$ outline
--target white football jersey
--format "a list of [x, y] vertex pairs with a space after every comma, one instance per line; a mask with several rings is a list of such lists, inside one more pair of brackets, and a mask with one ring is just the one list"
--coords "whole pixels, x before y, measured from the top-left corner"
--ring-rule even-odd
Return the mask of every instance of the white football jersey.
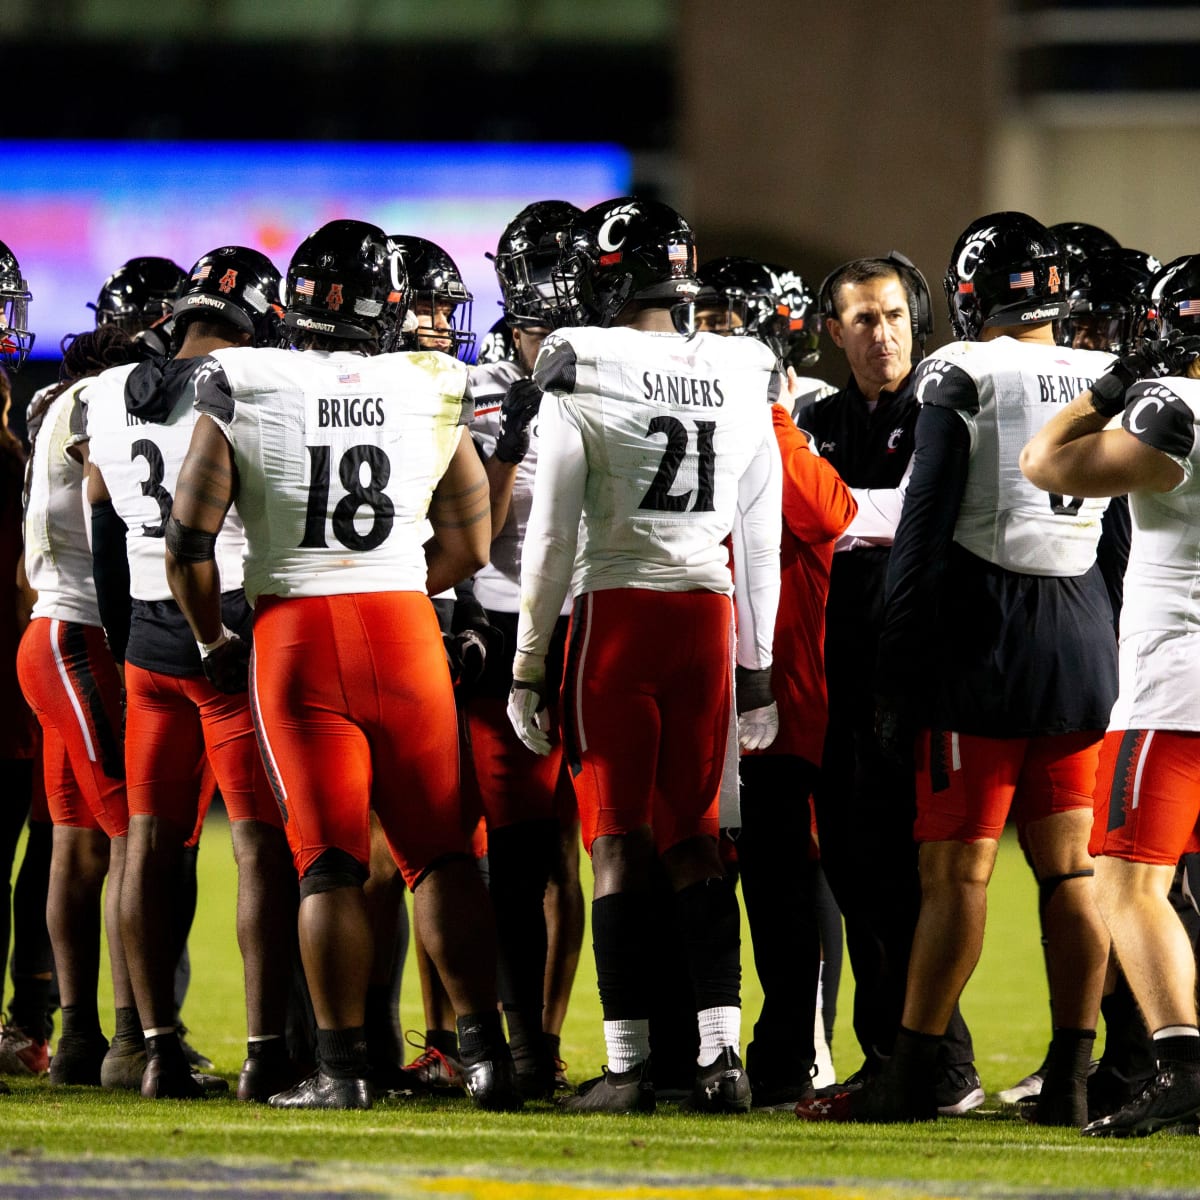
[[750, 668], [769, 665], [778, 593], [781, 514], [781, 469], [770, 409], [780, 387], [772, 353], [758, 341], [704, 334], [653, 333], [626, 328], [561, 330], [545, 339], [533, 376], [545, 392], [539, 415], [540, 455], [522, 563], [522, 607], [518, 649], [543, 654], [569, 582], [572, 596], [599, 590], [632, 587], [668, 591], [705, 590], [731, 595], [734, 587], [725, 540], [732, 532], [738, 583], [739, 663]]
[[387, 591], [424, 591], [427, 571], [423, 546], [431, 534], [427, 513], [433, 490], [452, 458], [471, 410], [466, 366], [447, 355], [431, 351], [366, 356], [357, 352], [248, 349], [219, 350], [197, 380], [197, 408], [217, 421], [233, 446], [239, 482], [236, 506], [244, 524], [248, 543], [244, 590], [252, 604], [261, 593], [292, 597]]
[[25, 567], [29, 582], [38, 594], [31, 616], [59, 619], [97, 627], [101, 625], [94, 584], [88, 525], [89, 515], [83, 493], [83, 464], [67, 451], [84, 439], [80, 395], [93, 381], [84, 378], [66, 389], [47, 407], [36, 433], [33, 456], [27, 468], [28, 495], [24, 520]]
[[1074, 577], [1084, 574], [1094, 561], [1107, 499], [1084, 499], [1051, 495], [1031, 485], [1018, 468], [1021, 449], [1055, 413], [1106, 371], [1114, 358], [1108, 353], [1021, 342], [1005, 336], [986, 342], [954, 342], [934, 352], [918, 365], [915, 387], [919, 402], [955, 409], [966, 423], [971, 435], [970, 466], [953, 539], [976, 556], [1003, 568], [1032, 576]]
[[1125, 576], [1123, 605], [1120, 618], [1119, 695], [1110, 720], [1110, 729], [1165, 729], [1200, 733], [1200, 548], [1200, 381], [1172, 378], [1135, 384], [1129, 393], [1121, 424], [1130, 434], [1173, 459], [1184, 471], [1183, 481], [1170, 493], [1134, 492], [1129, 497], [1132, 526], [1132, 542]]
[[[111, 368], [98, 376], [86, 396], [86, 417], [90, 459], [100, 469], [115, 509], [126, 525], [126, 543], [130, 574], [130, 595], [141, 601], [172, 600], [165, 567], [165, 525], [170, 516], [178, 477], [189, 446], [196, 419], [194, 375], [177, 397], [163, 423], [147, 421], [126, 410], [125, 387], [135, 365]], [[245, 539], [237, 513], [230, 511], [216, 541], [216, 558], [223, 592], [241, 588]]]

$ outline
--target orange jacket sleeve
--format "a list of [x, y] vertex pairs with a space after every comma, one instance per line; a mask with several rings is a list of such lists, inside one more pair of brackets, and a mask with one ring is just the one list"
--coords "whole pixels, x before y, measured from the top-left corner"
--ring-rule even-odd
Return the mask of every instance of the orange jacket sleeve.
[[783, 520], [795, 537], [807, 543], [825, 542], [838, 537], [847, 527], [857, 511], [857, 504], [850, 490], [830, 463], [812, 451], [806, 434], [799, 430], [783, 406], [775, 403], [772, 407], [773, 426], [780, 449], [783, 468]]

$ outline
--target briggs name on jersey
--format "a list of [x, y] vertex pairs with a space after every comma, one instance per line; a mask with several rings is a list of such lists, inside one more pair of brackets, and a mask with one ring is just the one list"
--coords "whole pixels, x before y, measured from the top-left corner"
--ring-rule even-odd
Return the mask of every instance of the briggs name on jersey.
[[381, 397], [318, 397], [316, 401], [317, 407], [317, 423], [319, 428], [344, 428], [366, 426], [378, 427], [385, 423]]
[[1090, 377], [1072, 377], [1038, 374], [1039, 403], [1064, 404], [1069, 403], [1082, 392], [1090, 389], [1093, 381]]
[[661, 403], [705, 407], [722, 407], [725, 399], [719, 380], [696, 378], [688, 376], [668, 375], [647, 371], [643, 375], [642, 385], [645, 399]]

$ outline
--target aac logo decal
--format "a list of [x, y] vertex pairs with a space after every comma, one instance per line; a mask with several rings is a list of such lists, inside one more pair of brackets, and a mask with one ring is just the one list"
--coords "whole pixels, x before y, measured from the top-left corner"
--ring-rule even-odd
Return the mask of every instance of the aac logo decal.
[[225, 272], [219, 282], [218, 287], [221, 292], [226, 294], [231, 292], [236, 283], [238, 273], [236, 269], [229, 268]]
[[1051, 294], [1057, 294], [1060, 289], [1060, 275], [1058, 267], [1054, 265], [1049, 266], [1048, 284]]
[[[629, 220], [640, 212], [636, 204], [627, 204], [618, 206], [608, 211], [605, 215], [597, 236], [598, 245], [602, 251], [611, 253], [619, 250], [624, 243], [626, 236], [623, 227], [628, 224]], [[620, 236], [616, 236], [620, 229]]]
[[992, 244], [995, 240], [997, 233], [996, 227], [989, 227], [975, 233], [962, 249], [956, 264], [956, 269], [960, 278], [964, 280], [971, 280], [977, 268], [985, 247]]
[[335, 311], [339, 310], [343, 302], [343, 295], [342, 284], [338, 283], [332, 283], [326, 298], [326, 306]]

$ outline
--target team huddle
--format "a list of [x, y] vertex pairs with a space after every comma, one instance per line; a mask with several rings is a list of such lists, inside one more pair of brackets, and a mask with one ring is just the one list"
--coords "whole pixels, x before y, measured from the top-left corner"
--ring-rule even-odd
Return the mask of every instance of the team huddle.
[[[1028, 1120], [1100, 1136], [1136, 1136], [1200, 1117], [1200, 1044], [1191, 941], [1170, 894], [1200, 817], [1192, 679], [1200, 661], [1196, 606], [1200, 255], [1161, 265], [1087, 225], [1047, 227], [1019, 212], [972, 221], [954, 247], [944, 282], [955, 341], [926, 354], [935, 307], [924, 277], [902, 254], [848, 261], [813, 290], [795, 271], [741, 257], [698, 263], [693, 230], [667, 204], [624, 196], [583, 211], [561, 200], [531, 203], [503, 230], [494, 260], [505, 312], [475, 353], [468, 288], [440, 246], [353, 220], [331, 221], [300, 243], [283, 275], [257, 250], [224, 245], [183, 271], [166, 259], [131, 259], [100, 291], [96, 327], [66, 344], [59, 382], [30, 402], [18, 583], [28, 607], [15, 657], [21, 690], [39, 725], [43, 818], [53, 823], [42, 893], [52, 962], [36, 971], [17, 916], [11, 1013], [0, 1038], [0, 1069], [163, 1098], [199, 1098], [228, 1089], [184, 1040], [179, 979], [195, 897], [194, 852], [213, 797], [227, 808], [238, 871], [237, 929], [245, 976], [247, 1047], [237, 1098], [284, 1108], [369, 1108], [378, 1098], [462, 1092], [491, 1111], [551, 1100], [570, 1113], [650, 1112], [668, 1098], [702, 1114], [781, 1109], [809, 1121], [917, 1121], [970, 1112], [985, 1099], [958, 1001], [980, 955], [989, 875], [1010, 817], [1037, 882], [1053, 1023], [1045, 1062], [1006, 1094]], [[592, 859], [591, 929], [608, 1057], [602, 1075], [571, 1088], [557, 1049], [583, 933], [579, 845]], [[817, 1075], [831, 1030], [843, 922], [856, 984], [853, 1026], [864, 1064], [841, 1083]], [[0, 360], [12, 372], [30, 352], [29, 287], [0, 243]], [[417, 1060], [404, 1066], [397, 1024], [398, 979], [409, 939], [406, 888], [427, 1027]], [[765, 1002], [742, 1060], [739, 881]], [[821, 327], [846, 356], [852, 377], [840, 391], [810, 377]], [[101, 905], [116, 1002], [111, 1040], [102, 1033], [97, 996]], [[51, 968], [63, 1027], [50, 1057]], [[14, 719], [6, 759], [33, 756]], [[1106, 1053], [1091, 1062], [1101, 1012]]]

